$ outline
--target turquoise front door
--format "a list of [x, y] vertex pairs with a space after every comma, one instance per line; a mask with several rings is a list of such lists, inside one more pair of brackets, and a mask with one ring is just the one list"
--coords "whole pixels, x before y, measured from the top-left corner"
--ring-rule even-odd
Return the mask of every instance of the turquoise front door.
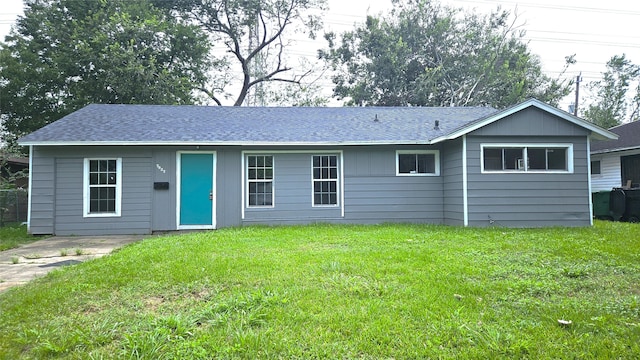
[[214, 179], [214, 153], [180, 153], [180, 174], [179, 225], [183, 228], [207, 228], [214, 227], [214, 210], [215, 202]]

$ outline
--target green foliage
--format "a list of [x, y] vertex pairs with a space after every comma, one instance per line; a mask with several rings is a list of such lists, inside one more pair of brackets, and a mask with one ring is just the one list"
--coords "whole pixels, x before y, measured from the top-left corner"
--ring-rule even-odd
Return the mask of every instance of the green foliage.
[[[635, 358], [640, 351], [640, 297], [636, 288], [640, 280], [640, 233], [637, 224], [598, 222], [594, 227], [576, 228], [518, 229], [494, 228], [477, 229], [423, 225], [250, 227], [150, 238], [123, 248], [112, 255], [54, 271], [45, 277], [0, 294], [0, 358], [142, 358], [149, 359], [274, 358], [407, 359], [411, 358], [458, 359], [514, 358], [546, 359], [567, 358]], [[571, 320], [573, 325], [561, 326], [559, 320]]]
[[[347, 105], [414, 106], [455, 106], [488, 105], [498, 108], [503, 108], [531, 97], [554, 104], [570, 92], [571, 82], [547, 77], [542, 72], [538, 57], [530, 53], [528, 46], [523, 39], [524, 33], [517, 28], [509, 13], [498, 9], [488, 16], [440, 5], [436, 0], [395, 0], [392, 12], [387, 16], [369, 16], [365, 24], [342, 34], [340, 44], [335, 34], [326, 34], [330, 49], [319, 52], [320, 56], [332, 65], [337, 72], [333, 79], [336, 86], [334, 90], [336, 96], [347, 99]], [[573, 57], [567, 57], [567, 65], [574, 63]]]
[[20, 169], [22, 170], [13, 169], [9, 162], [12, 157], [19, 157], [22, 155], [18, 152], [9, 152], [4, 149], [0, 152], [0, 190], [12, 189], [16, 189], [16, 181], [20, 181], [28, 177], [28, 169]]
[[125, 0], [95, 1], [55, 0], [27, 0], [24, 16], [20, 17], [0, 50], [0, 101], [3, 105], [3, 128], [11, 145], [16, 139], [90, 103], [119, 103], [182, 104], [194, 102], [193, 89], [204, 83], [207, 66], [208, 39], [197, 26], [182, 24], [154, 7], [146, 0], [129, 1]]
[[[216, 72], [211, 75], [211, 83], [207, 86], [199, 89], [219, 105], [224, 98], [234, 97], [234, 105], [239, 106], [244, 102], [252, 88], [259, 88], [262, 83], [275, 82], [301, 84], [310, 71], [293, 72], [293, 68], [287, 65], [286, 51], [289, 46], [287, 35], [296, 32], [306, 34], [313, 38], [320, 29], [322, 23], [320, 13], [326, 5], [326, 0], [231, 0], [227, 1], [207, 0], [180, 0], [174, 1], [152, 0], [156, 6], [164, 8], [172, 15], [185, 19], [188, 23], [199, 24], [210, 36], [216, 46], [224, 47], [225, 53], [212, 53], [213, 60], [217, 65]], [[238, 84], [233, 77], [234, 70], [242, 74], [242, 81]], [[232, 95], [229, 91], [230, 86], [240, 89], [236, 95]]]
[[[623, 120], [635, 121], [639, 119], [640, 95], [640, 66], [632, 63], [624, 54], [613, 56], [606, 64], [607, 69], [603, 76], [602, 80], [596, 81], [590, 84], [590, 89], [594, 94], [592, 102], [584, 112], [584, 117], [590, 121], [604, 128], [610, 128], [620, 124]], [[633, 82], [637, 82], [638, 84], [634, 95], [629, 96], [629, 88]], [[631, 108], [631, 115], [627, 119], [627, 111]]]
[[321, 87], [314, 83], [308, 84], [280, 83], [282, 84], [270, 84], [265, 88], [263, 101], [271, 106], [291, 106], [310, 107], [327, 106], [329, 99], [322, 95], [321, 94]]

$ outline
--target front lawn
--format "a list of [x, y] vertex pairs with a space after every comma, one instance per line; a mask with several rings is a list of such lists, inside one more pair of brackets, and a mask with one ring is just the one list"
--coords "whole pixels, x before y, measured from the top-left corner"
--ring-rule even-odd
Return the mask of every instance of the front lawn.
[[271, 358], [348, 358], [369, 359], [392, 358], [635, 358], [640, 352], [640, 228], [635, 224], [598, 222], [594, 228], [564, 229], [467, 229], [455, 227], [398, 225], [352, 226], [249, 227], [153, 238], [125, 247], [110, 256], [60, 270], [27, 285], [0, 294], [0, 358], [144, 358], [148, 359]]

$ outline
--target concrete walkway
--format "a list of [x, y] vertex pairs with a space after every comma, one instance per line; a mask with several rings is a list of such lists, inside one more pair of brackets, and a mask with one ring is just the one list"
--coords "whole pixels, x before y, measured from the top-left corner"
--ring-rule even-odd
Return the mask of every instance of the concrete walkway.
[[71, 265], [108, 254], [117, 248], [152, 235], [133, 235], [131, 236], [94, 236], [52, 237], [26, 244], [20, 247], [0, 252], [0, 292], [10, 287], [23, 284], [37, 277], [44, 275], [50, 271], [61, 266]]

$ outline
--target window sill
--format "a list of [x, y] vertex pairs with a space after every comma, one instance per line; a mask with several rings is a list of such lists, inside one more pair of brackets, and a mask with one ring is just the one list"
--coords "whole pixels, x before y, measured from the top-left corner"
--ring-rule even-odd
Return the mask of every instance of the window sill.
[[566, 170], [552, 170], [548, 171], [542, 170], [532, 170], [528, 171], [520, 170], [504, 170], [488, 171], [484, 170], [480, 172], [483, 174], [572, 174], [574, 173]]
[[425, 177], [423, 176], [432, 177], [436, 177], [441, 175], [437, 173], [396, 173], [396, 176], [403, 177]]
[[84, 214], [83, 217], [86, 218], [104, 218], [121, 217], [121, 214], [119, 213], [97, 213], [93, 214]]

